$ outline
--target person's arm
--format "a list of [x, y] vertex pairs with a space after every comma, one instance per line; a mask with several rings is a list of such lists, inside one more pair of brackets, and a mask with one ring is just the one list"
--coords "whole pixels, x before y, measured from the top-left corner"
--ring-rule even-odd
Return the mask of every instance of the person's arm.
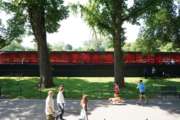
[[57, 103], [59, 103], [59, 98], [60, 100], [59, 96], [59, 92], [58, 92], [57, 96], [56, 100], [57, 98]]
[[136, 88], [139, 89], [139, 83], [138, 83]]
[[87, 120], [88, 120], [88, 108], [87, 110], [88, 106], [88, 101], [86, 101], [85, 104], [85, 108]]
[[58, 92], [57, 99], [57, 103], [61, 105], [62, 108], [61, 102], [62, 104], [61, 99], [61, 94], [62, 93]]
[[62, 92], [62, 97], [64, 105], [65, 105], [66, 102], [65, 101], [64, 94]]
[[50, 105], [49, 104], [48, 108], [51, 113], [54, 114], [55, 112], [52, 106]]
[[48, 98], [47, 103], [48, 112], [54, 114], [55, 110], [54, 112], [54, 108], [51, 100], [49, 99]]
[[80, 102], [80, 105], [83, 109], [82, 99]]

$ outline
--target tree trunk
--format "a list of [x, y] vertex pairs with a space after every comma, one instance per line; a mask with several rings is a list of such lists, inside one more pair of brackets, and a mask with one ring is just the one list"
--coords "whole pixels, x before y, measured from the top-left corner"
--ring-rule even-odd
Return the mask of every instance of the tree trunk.
[[113, 9], [114, 7], [112, 16], [113, 24], [112, 22], [113, 26], [113, 32], [112, 34], [113, 38], [114, 54], [114, 71], [115, 83], [119, 85], [120, 89], [122, 87], [124, 87], [124, 82], [123, 65], [123, 59], [122, 42], [122, 36], [121, 36], [123, 31], [122, 27], [123, 21], [122, 21], [123, 5], [123, 1], [122, 0], [118, 1], [113, 1]]
[[33, 32], [37, 43], [38, 49], [39, 59], [40, 77], [40, 87], [45, 88], [47, 88], [53, 86], [52, 74], [51, 70], [51, 66], [49, 58], [49, 54], [47, 44], [46, 37], [45, 20], [44, 7], [39, 5], [33, 5], [28, 8], [29, 17]]
[[123, 68], [124, 64], [123, 59], [123, 52], [121, 46], [121, 40], [120, 31], [115, 31], [114, 37], [113, 37], [114, 53], [114, 71], [115, 83], [117, 83], [121, 89], [121, 87], [124, 87], [124, 75]]

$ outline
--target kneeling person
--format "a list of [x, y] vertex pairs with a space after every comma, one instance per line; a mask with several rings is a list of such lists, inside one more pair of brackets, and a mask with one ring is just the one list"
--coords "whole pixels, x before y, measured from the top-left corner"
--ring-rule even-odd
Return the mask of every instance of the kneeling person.
[[119, 97], [119, 94], [114, 93], [114, 97], [113, 98], [109, 98], [109, 101], [113, 104], [120, 104], [124, 102], [124, 100]]

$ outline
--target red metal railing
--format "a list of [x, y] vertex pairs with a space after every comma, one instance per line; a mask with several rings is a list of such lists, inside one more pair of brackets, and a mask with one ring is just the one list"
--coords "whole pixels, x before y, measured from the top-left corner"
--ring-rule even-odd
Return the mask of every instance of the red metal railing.
[[[51, 52], [50, 59], [53, 64], [112, 64], [114, 63], [113, 58], [113, 52]], [[128, 64], [134, 63], [137, 64], [180, 64], [180, 53], [162, 53], [150, 54], [144, 55], [138, 52], [128, 52], [126, 53], [125, 53], [123, 58], [125, 63]], [[38, 54], [37, 52], [33, 52], [27, 51], [29, 52], [23, 51], [25, 52], [0, 52], [0, 64], [38, 64]]]

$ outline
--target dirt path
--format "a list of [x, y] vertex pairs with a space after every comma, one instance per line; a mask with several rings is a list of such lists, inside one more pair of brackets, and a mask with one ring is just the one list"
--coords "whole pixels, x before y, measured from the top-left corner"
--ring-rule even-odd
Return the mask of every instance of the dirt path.
[[[128, 100], [124, 103], [126, 104], [119, 105], [115, 105], [109, 104], [109, 102], [105, 100], [90, 100], [89, 103], [88, 111], [89, 115], [89, 120], [180, 120], [180, 100], [167, 100], [161, 101], [157, 99], [149, 100], [149, 104], [143, 106], [141, 105], [137, 105], [135, 100]], [[0, 120], [45, 120], [44, 109], [44, 100], [10, 100], [0, 99]], [[79, 102], [78, 100], [67, 100], [66, 107], [66, 111], [64, 117], [67, 120], [78, 120], [79, 116], [80, 109]]]

